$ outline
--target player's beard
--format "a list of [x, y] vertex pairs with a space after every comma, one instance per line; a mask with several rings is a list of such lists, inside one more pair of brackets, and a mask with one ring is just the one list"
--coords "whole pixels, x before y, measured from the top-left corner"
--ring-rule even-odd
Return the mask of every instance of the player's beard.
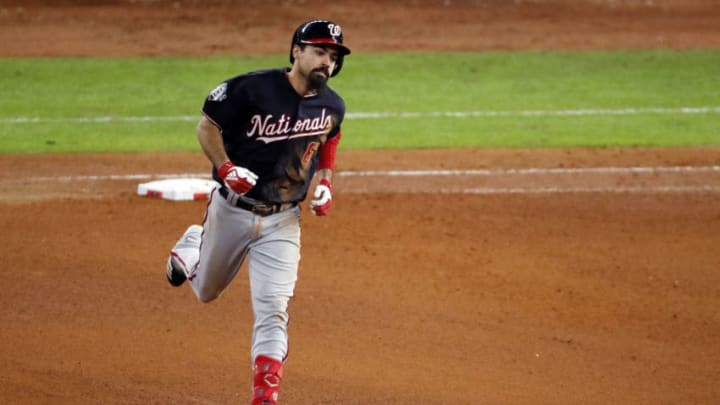
[[329, 70], [322, 68], [318, 68], [312, 70], [309, 75], [307, 81], [309, 89], [314, 90], [319, 90], [326, 86], [329, 75]]

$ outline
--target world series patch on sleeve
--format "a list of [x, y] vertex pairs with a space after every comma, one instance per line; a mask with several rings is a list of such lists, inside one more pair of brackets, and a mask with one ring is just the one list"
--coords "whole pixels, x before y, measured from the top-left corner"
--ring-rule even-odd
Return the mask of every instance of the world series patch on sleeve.
[[137, 190], [138, 195], [145, 197], [176, 201], [206, 200], [215, 187], [219, 184], [213, 180], [190, 178], [179, 178], [177, 179], [168, 179], [155, 181], [139, 184]]

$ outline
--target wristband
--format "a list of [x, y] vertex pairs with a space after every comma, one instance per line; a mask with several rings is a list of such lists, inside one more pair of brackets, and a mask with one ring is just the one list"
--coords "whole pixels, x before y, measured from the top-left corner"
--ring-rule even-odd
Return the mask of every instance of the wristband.
[[220, 178], [224, 180], [227, 176], [228, 172], [235, 166], [233, 162], [229, 160], [228, 160], [218, 168], [218, 174]]

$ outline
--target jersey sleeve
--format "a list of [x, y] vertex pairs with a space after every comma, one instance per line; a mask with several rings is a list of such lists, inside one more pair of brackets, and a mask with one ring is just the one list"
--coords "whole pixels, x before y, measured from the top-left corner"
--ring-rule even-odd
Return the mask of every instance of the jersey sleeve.
[[339, 140], [341, 129], [341, 125], [344, 119], [346, 110], [345, 108], [345, 104], [342, 98], [336, 95], [335, 106], [335, 110], [336, 112], [334, 125], [328, 135], [328, 140], [336, 138]]
[[345, 113], [345, 105], [343, 100], [338, 96], [336, 100], [335, 109], [336, 107], [336, 121], [334, 126], [329, 133], [327, 139], [320, 148], [319, 152], [318, 169], [334, 169], [335, 163], [336, 151], [342, 135], [341, 132], [341, 126]]
[[202, 113], [220, 129], [224, 130], [232, 127], [242, 112], [246, 112], [248, 103], [246, 90], [244, 85], [244, 81], [239, 78], [234, 78], [221, 83], [214, 89], [213, 89], [205, 100]]

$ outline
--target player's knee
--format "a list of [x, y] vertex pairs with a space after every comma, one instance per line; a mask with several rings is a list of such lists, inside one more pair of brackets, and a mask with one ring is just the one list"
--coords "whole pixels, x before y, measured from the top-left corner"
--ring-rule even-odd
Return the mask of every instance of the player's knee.
[[198, 296], [198, 300], [202, 303], [208, 303], [216, 299], [218, 297], [216, 296]]
[[221, 295], [221, 291], [213, 289], [201, 289], [195, 292], [198, 300], [203, 303], [208, 303], [216, 299]]

